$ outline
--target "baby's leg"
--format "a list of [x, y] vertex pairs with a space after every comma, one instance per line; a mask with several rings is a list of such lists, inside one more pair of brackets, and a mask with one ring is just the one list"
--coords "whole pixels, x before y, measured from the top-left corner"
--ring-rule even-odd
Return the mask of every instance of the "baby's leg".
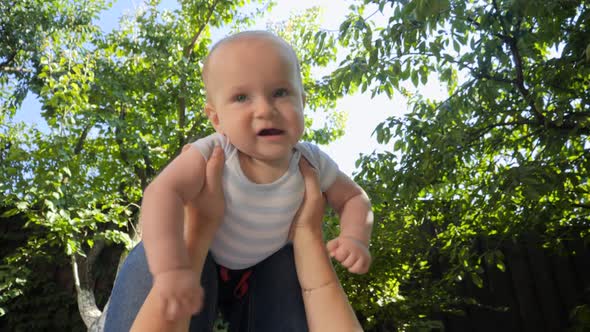
[[[105, 321], [105, 332], [128, 331], [152, 286], [152, 278], [148, 268], [143, 245], [141, 242], [129, 253], [118, 274], [112, 291]], [[216, 303], [217, 299], [217, 282], [214, 263], [209, 254], [206, 260], [201, 279], [205, 294], [205, 300], [203, 310], [191, 319], [191, 331], [211, 331], [216, 315], [217, 307]]]

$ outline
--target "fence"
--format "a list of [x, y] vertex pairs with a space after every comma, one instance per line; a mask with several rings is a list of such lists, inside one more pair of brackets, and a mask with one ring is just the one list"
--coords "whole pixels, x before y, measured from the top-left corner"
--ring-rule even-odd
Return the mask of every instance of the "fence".
[[[464, 282], [458, 291], [460, 295], [476, 298], [481, 305], [465, 306], [465, 316], [449, 315], [441, 315], [446, 331], [507, 331], [542, 332], [567, 331], [573, 324], [571, 314], [576, 307], [582, 305], [590, 306], [590, 248], [580, 240], [564, 242], [564, 247], [570, 254], [558, 254], [542, 247], [540, 239], [533, 235], [527, 235], [521, 243], [513, 243], [503, 244], [500, 248], [504, 255], [506, 268], [504, 273], [495, 267], [485, 266], [484, 281], [483, 288], [478, 288], [469, 281]], [[503, 306], [506, 310], [497, 310]]]

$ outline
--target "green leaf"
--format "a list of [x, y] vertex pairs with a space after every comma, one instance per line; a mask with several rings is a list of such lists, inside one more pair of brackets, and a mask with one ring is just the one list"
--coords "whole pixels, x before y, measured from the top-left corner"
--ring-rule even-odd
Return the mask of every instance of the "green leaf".
[[14, 209], [10, 209], [2, 213], [1, 217], [4, 218], [8, 218], [18, 214], [20, 212], [19, 209], [15, 208]]
[[411, 74], [411, 79], [412, 83], [416, 88], [418, 85], [419, 81], [418, 72], [414, 71], [412, 71]]
[[479, 274], [472, 272], [470, 275], [473, 282], [478, 288], [483, 288], [483, 281]]
[[459, 53], [461, 49], [461, 47], [459, 43], [455, 40], [453, 40], [453, 48], [455, 51], [455, 52]]

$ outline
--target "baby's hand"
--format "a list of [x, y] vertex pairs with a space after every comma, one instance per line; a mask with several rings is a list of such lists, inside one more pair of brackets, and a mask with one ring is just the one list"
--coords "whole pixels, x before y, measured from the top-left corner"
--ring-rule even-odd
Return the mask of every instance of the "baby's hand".
[[160, 298], [162, 302], [162, 311], [166, 320], [174, 320], [195, 314], [201, 310], [203, 303], [203, 292], [198, 275], [192, 268], [183, 268], [159, 273], [154, 276], [154, 281], [153, 288], [155, 292]]
[[341, 235], [327, 243], [327, 249], [331, 257], [332, 257], [339, 261], [343, 267], [347, 268], [349, 272], [359, 274], [367, 273], [371, 263], [371, 255], [366, 245], [364, 245], [361, 241], [351, 237]]

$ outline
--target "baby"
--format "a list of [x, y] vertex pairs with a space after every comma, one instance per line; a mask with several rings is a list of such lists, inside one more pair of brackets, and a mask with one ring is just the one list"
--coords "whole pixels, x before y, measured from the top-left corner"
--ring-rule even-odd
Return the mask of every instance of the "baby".
[[352, 273], [367, 273], [371, 258], [368, 248], [373, 221], [370, 202], [364, 191], [338, 168], [334, 161], [314, 145], [300, 141], [304, 128], [303, 110], [305, 99], [299, 65], [295, 52], [284, 40], [268, 32], [250, 31], [231, 36], [217, 43], [205, 61], [203, 73], [207, 99], [205, 112], [217, 133], [195, 142], [168, 165], [146, 189], [142, 203], [140, 220], [149, 268], [154, 277], [153, 287], [160, 294], [165, 312], [171, 318], [191, 314], [200, 310], [202, 295], [199, 276], [192, 270], [183, 239], [183, 206], [196, 198], [203, 187], [205, 179], [205, 164], [217, 144], [223, 149], [226, 159], [223, 177], [223, 186], [225, 197], [225, 215], [210, 248], [216, 263], [229, 269], [242, 269], [254, 266], [287, 244], [291, 222], [304, 196], [304, 184], [298, 165], [299, 159], [304, 156], [317, 171], [321, 186], [329, 204], [340, 216], [341, 235], [326, 244], [330, 254]]

